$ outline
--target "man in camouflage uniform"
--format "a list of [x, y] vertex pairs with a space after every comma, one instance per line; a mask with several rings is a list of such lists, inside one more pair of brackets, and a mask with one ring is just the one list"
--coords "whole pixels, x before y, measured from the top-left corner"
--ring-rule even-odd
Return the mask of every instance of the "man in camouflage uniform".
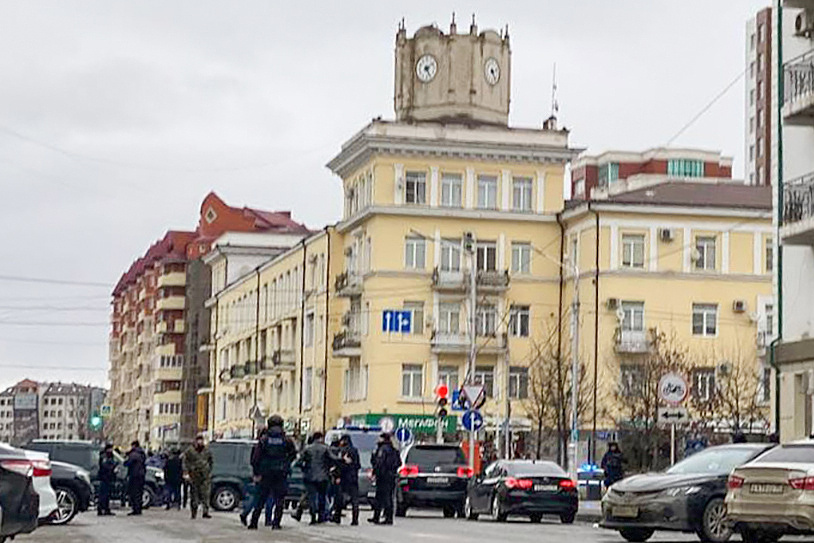
[[197, 436], [194, 445], [186, 450], [183, 456], [183, 463], [184, 471], [188, 475], [190, 484], [190, 492], [191, 518], [195, 519], [197, 515], [198, 504], [202, 506], [202, 518], [211, 518], [209, 511], [210, 488], [213, 459], [210, 451], [205, 446], [203, 436]]

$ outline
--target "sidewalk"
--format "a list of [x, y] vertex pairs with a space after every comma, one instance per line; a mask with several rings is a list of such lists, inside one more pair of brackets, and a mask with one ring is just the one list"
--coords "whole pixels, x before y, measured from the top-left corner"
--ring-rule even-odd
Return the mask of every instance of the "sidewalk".
[[577, 515], [577, 522], [594, 523], [601, 521], [601, 501], [588, 501], [580, 500], [579, 505], [579, 509]]

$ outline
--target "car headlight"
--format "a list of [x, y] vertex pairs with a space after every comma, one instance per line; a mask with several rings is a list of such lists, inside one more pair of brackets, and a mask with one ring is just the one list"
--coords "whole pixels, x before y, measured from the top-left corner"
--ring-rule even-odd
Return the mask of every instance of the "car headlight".
[[163, 483], [165, 477], [164, 474], [163, 470], [159, 470], [155, 472], [155, 477], [157, 482], [159, 482]]
[[82, 470], [77, 472], [77, 477], [89, 485], [92, 486], [91, 480], [90, 477], [89, 472], [85, 471], [86, 470]]
[[671, 496], [671, 497], [691, 495], [701, 491], [701, 486], [682, 486], [668, 489], [664, 492], [667, 496]]

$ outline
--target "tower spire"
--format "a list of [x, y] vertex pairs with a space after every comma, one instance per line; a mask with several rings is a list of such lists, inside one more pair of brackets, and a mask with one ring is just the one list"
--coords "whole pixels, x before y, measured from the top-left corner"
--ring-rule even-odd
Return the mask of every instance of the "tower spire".
[[457, 27], [455, 19], [455, 13], [453, 10], [452, 15], [452, 17], [450, 25], [450, 32], [449, 30], [450, 35], [453, 35], [457, 33]]

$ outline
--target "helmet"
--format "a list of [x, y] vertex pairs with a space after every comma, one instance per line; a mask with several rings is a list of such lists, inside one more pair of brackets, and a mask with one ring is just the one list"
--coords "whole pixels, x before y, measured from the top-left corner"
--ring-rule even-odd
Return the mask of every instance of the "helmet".
[[282, 427], [284, 423], [283, 418], [278, 415], [273, 415], [268, 418], [267, 425], [270, 428], [275, 426], [280, 427]]

